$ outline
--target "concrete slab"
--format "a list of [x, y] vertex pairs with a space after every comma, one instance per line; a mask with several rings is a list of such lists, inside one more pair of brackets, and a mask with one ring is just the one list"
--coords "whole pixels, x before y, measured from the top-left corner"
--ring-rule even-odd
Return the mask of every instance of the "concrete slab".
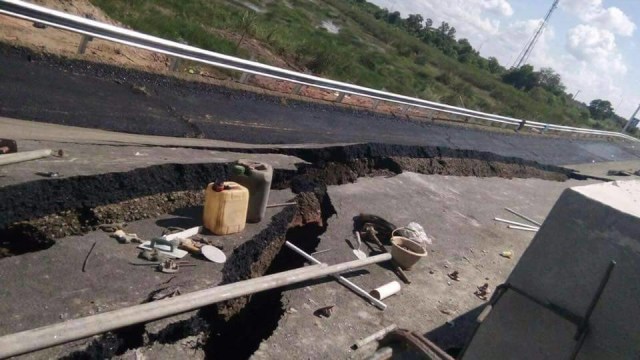
[[[183, 268], [176, 274], [163, 274], [148, 266], [134, 266], [129, 263], [143, 263], [147, 261], [137, 258], [139, 251], [134, 244], [120, 244], [100, 230], [81, 236], [74, 236], [61, 239], [53, 246], [46, 250], [0, 259], [0, 313], [5, 314], [0, 319], [0, 335], [7, 334], [133, 305], [144, 302], [152, 291], [171, 286], [178, 286], [182, 294], [217, 285], [223, 279], [221, 271], [223, 266], [189, 255], [184, 258], [197, 266]], [[193, 207], [157, 218], [130, 223], [126, 230], [146, 239], [161, 235], [163, 229], [169, 226], [189, 227], [201, 225], [202, 207]], [[267, 209], [267, 218], [258, 224], [248, 224], [242, 233], [219, 237], [211, 235], [223, 244], [223, 250], [228, 257], [240, 246], [268, 227], [272, 217], [280, 212], [282, 208]], [[275, 202], [285, 202], [295, 196], [288, 190], [276, 190], [271, 192], [270, 201]], [[60, 347], [47, 350], [47, 356], [59, 356], [74, 347]], [[87, 263], [86, 272], [82, 272], [83, 262], [93, 243], [97, 243]]]
[[125, 172], [140, 168], [163, 164], [180, 164], [221, 163], [234, 161], [240, 159], [250, 159], [269, 163], [276, 169], [296, 171], [295, 164], [306, 163], [297, 157], [278, 154], [252, 154], [177, 147], [166, 147], [133, 145], [129, 146], [121, 145], [115, 146], [91, 144], [84, 144], [44, 141], [20, 140], [19, 145], [19, 150], [24, 151], [47, 148], [56, 150], [63, 149], [64, 157], [52, 157], [8, 165], [0, 166], [0, 187], [30, 181], [48, 179], [44, 174], [51, 172], [55, 172], [59, 174], [57, 178], [103, 174], [117, 172]]
[[[561, 192], [568, 187], [586, 183], [577, 181], [559, 182], [536, 180], [442, 176], [405, 173], [390, 178], [362, 178], [353, 184], [329, 187], [328, 193], [337, 214], [329, 219], [327, 231], [323, 234], [317, 249], [333, 249], [317, 256], [320, 260], [334, 263], [356, 259], [344, 239], [352, 239], [353, 217], [363, 212], [379, 215], [401, 227], [413, 220], [421, 223], [433, 239], [428, 256], [407, 273], [414, 283], [402, 286], [401, 293], [385, 300], [388, 310], [380, 311], [335, 282], [326, 281], [286, 291], [284, 300], [288, 310], [273, 335], [263, 342], [252, 358], [259, 359], [284, 358], [303, 358], [316, 359], [352, 357], [360, 358], [373, 352], [369, 347], [354, 353], [349, 349], [353, 342], [392, 323], [425, 334], [444, 348], [462, 347], [480, 309], [485, 302], [473, 295], [478, 286], [488, 283], [491, 290], [505, 280], [533, 237], [533, 233], [507, 229], [505, 225], [493, 221], [493, 216], [510, 217], [503, 208], [509, 207], [542, 221]], [[365, 271], [347, 275], [353, 282], [368, 290], [398, 279], [386, 266], [369, 266]], [[333, 315], [327, 319], [316, 318], [313, 313], [317, 308], [335, 304]], [[504, 250], [512, 250], [515, 256], [510, 260], [499, 255]], [[460, 281], [453, 281], [446, 274], [459, 271]], [[373, 250], [364, 246], [367, 253]]]
[[[634, 320], [640, 317], [640, 289], [636, 285], [640, 280], [640, 180], [597, 184], [572, 188], [565, 191], [552, 209], [546, 220], [508, 279], [510, 284], [536, 299], [540, 299], [577, 318], [574, 325], [574, 335], [578, 333], [578, 326], [595, 303], [584, 342], [581, 347], [575, 340], [569, 345], [560, 339], [552, 340], [547, 344], [549, 358], [562, 358], [566, 351], [578, 347], [577, 359], [627, 359], [640, 357], [640, 324]], [[485, 332], [493, 332], [492, 338], [474, 338], [469, 349], [472, 358], [485, 358], [487, 354], [501, 353], [496, 358], [512, 358], [512, 354], [533, 353], [536, 340], [545, 337], [546, 330], [532, 327], [539, 319], [538, 312], [525, 312], [522, 308], [514, 306], [501, 306], [501, 311], [494, 310], [489, 315]], [[520, 346], [507, 348], [505, 342], [507, 337], [512, 338], [523, 328], [528, 330], [519, 341]], [[612, 261], [616, 263], [608, 280], [605, 274]], [[600, 297], [597, 292], [604, 280], [606, 284]], [[493, 317], [502, 317], [504, 321], [489, 320]]]
[[[531, 301], [523, 295], [509, 290], [500, 299], [493, 309], [493, 315], [486, 319], [474, 336], [474, 341], [464, 355], [464, 360], [511, 359], [515, 357], [522, 360], [555, 359], [570, 359], [575, 343], [573, 338], [576, 330], [574, 324]], [[495, 337], [500, 337], [501, 346], [487, 346], [495, 341]], [[527, 326], [514, 327], [509, 324], [522, 324], [526, 322]], [[508, 310], [511, 309], [520, 309], [517, 313]], [[535, 322], [528, 322], [532, 318], [536, 318]], [[520, 351], [525, 347], [528, 351]]]

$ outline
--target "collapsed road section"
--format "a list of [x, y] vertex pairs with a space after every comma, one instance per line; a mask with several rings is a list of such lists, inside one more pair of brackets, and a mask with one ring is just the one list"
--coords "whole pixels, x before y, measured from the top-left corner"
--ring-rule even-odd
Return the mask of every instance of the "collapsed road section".
[[[353, 183], [360, 177], [389, 177], [406, 172], [483, 177], [546, 179], [558, 184], [576, 175], [562, 168], [486, 153], [435, 148], [370, 144], [316, 149], [281, 149], [272, 154], [218, 152], [215, 161], [205, 161], [213, 155], [210, 150], [102, 146], [99, 152], [114, 164], [111, 168], [101, 168], [97, 162], [84, 162], [95, 145], [22, 143], [23, 150], [49, 145], [64, 151], [53, 151], [57, 156], [2, 167], [1, 235], [3, 256], [0, 260], [2, 312], [8, 315], [0, 323], [0, 336], [33, 328], [169, 298], [178, 303], [183, 295], [225, 284], [233, 284], [300, 267], [305, 262], [299, 255], [281, 250], [287, 240], [309, 253], [316, 251], [317, 244], [336, 211], [327, 192], [327, 186]], [[124, 328], [105, 335], [43, 350], [34, 357], [113, 357], [138, 349], [164, 349], [165, 354], [190, 348], [208, 356], [223, 353], [232, 358], [248, 358], [279, 325], [285, 309], [280, 288], [250, 297], [244, 296], [196, 311], [192, 309], [180, 316]], [[275, 166], [269, 204], [296, 202], [296, 206], [270, 207], [261, 223], [247, 225], [243, 231], [223, 236], [204, 234], [202, 241], [221, 250], [227, 259], [223, 265], [209, 262], [198, 255], [174, 262], [175, 266], [144, 266], [146, 260], [136, 258], [138, 251], [134, 239], [150, 240], [176, 228], [190, 228], [202, 225], [205, 185], [232, 177], [233, 161], [243, 157], [265, 158], [269, 155], [288, 160]], [[331, 307], [310, 303], [313, 310], [331, 316]], [[112, 237], [118, 230], [126, 235], [122, 242]], [[328, 250], [342, 253], [338, 248]]]

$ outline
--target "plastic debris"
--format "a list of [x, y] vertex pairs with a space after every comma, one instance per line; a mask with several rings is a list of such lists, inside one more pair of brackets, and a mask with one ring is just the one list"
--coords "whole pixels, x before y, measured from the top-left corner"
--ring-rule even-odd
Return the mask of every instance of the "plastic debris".
[[118, 230], [122, 230], [128, 226], [129, 225], [125, 222], [120, 222], [122, 223], [105, 224], [101, 224], [97, 226], [100, 230], [107, 232], [115, 232]]
[[140, 258], [151, 261], [162, 261], [168, 258], [167, 257], [167, 256], [159, 252], [155, 249], [143, 249], [139, 254], [139, 258]]
[[204, 257], [211, 261], [215, 263], [225, 263], [226, 261], [226, 255], [219, 249], [211, 245], [206, 245], [202, 246], [201, 251]]
[[421, 245], [425, 250], [427, 246], [432, 244], [432, 240], [429, 238], [424, 229], [421, 225], [415, 222], [410, 222], [406, 227], [400, 228], [396, 230], [399, 235], [407, 238]]
[[127, 244], [132, 242], [137, 243], [143, 243], [143, 240], [138, 237], [137, 234], [131, 233], [126, 233], [122, 230], [117, 230], [110, 236], [116, 238], [120, 243]]
[[179, 269], [179, 264], [174, 261], [170, 259], [166, 259], [161, 263], [157, 265], [158, 270], [164, 273], [177, 273]]
[[44, 177], [52, 178], [56, 178], [60, 176], [61, 175], [57, 172], [36, 172], [36, 175]]

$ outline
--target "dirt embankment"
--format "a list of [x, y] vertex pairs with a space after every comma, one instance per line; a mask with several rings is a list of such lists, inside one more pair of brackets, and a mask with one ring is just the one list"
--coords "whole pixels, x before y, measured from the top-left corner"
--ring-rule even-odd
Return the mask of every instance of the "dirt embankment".
[[[38, 53], [46, 53], [73, 59], [84, 60], [177, 77], [189, 80], [238, 89], [253, 91], [265, 90], [274, 95], [300, 100], [327, 102], [333, 102], [339, 97], [339, 92], [304, 86], [299, 89], [297, 94], [293, 93], [296, 84], [261, 76], [251, 76], [242, 84], [235, 81], [240, 78], [240, 74], [232, 74], [212, 66], [186, 61], [180, 62], [176, 70], [172, 71], [172, 59], [168, 56], [142, 49], [94, 38], [88, 45], [84, 54], [78, 54], [78, 47], [82, 35], [49, 27], [44, 28], [35, 27], [33, 23], [0, 14], [0, 42], [26, 47]], [[353, 95], [346, 95], [341, 102], [343, 105], [371, 109], [375, 106], [375, 111], [386, 114], [415, 116], [441, 120], [455, 120], [453, 116], [427, 110], [415, 108], [406, 109], [402, 106], [373, 100], [369, 98]], [[86, 0], [33, 0], [34, 3], [71, 14], [126, 28], [126, 26], [111, 18], [100, 9]], [[279, 56], [258, 40], [246, 37], [240, 45], [240, 50], [249, 55], [249, 59], [255, 59], [273, 66], [303, 72], [310, 72], [286, 57]], [[241, 35], [227, 30], [211, 29], [209, 30], [230, 41], [238, 41]]]

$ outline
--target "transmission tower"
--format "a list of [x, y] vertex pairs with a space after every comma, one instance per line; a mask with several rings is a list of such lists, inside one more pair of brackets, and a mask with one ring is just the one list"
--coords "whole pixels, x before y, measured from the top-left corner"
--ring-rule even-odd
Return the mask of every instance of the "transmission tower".
[[554, 0], [553, 4], [547, 13], [544, 19], [539, 26], [533, 35], [529, 40], [518, 56], [512, 67], [513, 68], [518, 68], [526, 63], [531, 53], [548, 22], [553, 13], [557, 7], [560, 0]]

